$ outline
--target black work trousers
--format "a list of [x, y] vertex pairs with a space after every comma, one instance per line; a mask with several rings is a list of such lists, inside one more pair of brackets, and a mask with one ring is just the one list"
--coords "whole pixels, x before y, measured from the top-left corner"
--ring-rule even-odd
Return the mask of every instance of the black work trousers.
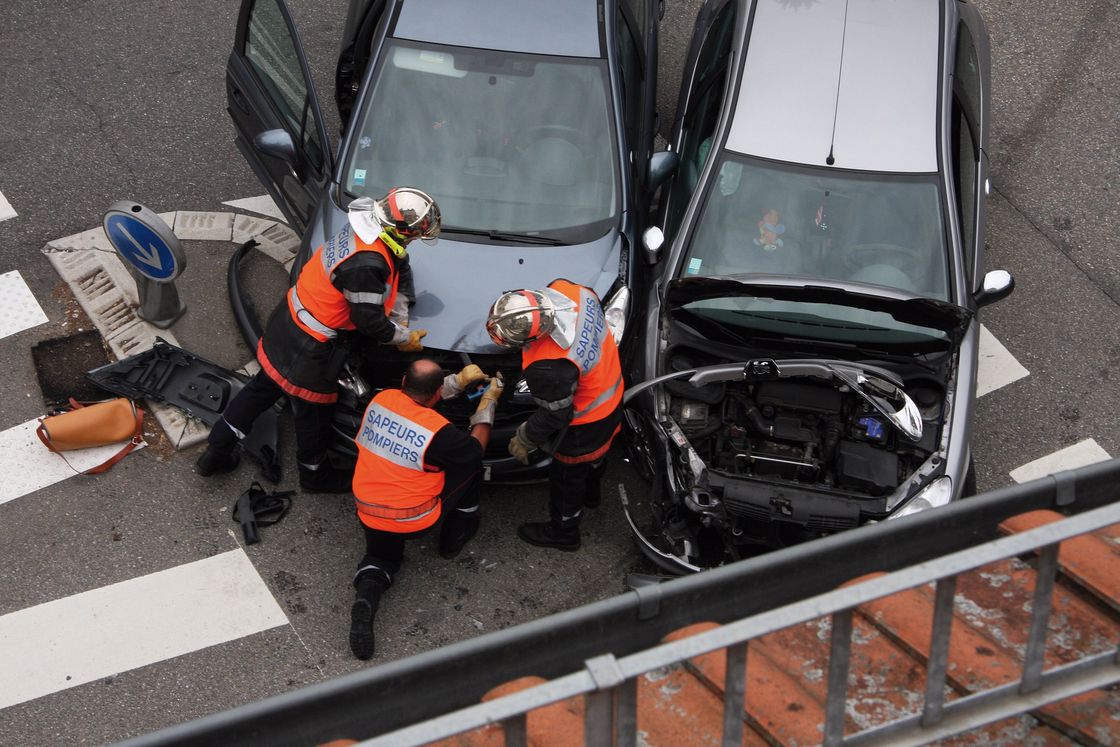
[[554, 458], [549, 469], [550, 511], [550, 518], [556, 524], [565, 529], [578, 527], [584, 506], [593, 507], [598, 506], [601, 498], [601, 481], [606, 469], [606, 456], [598, 460], [578, 463], [566, 463]]
[[[373, 528], [361, 523], [365, 535], [366, 551], [358, 566], [354, 579], [355, 586], [364, 575], [383, 577], [391, 585], [399, 571], [403, 560], [406, 541], [422, 537], [431, 531], [435, 525], [417, 531], [393, 532]], [[441, 544], [445, 538], [453, 538], [464, 530], [465, 525], [478, 520], [479, 500], [478, 486], [479, 475], [462, 483], [458, 489], [452, 490], [442, 497], [440, 530]], [[406, 527], [408, 522], [402, 522], [401, 526]]]
[[[221, 418], [212, 429], [208, 437], [208, 443], [218, 449], [232, 450], [239, 440], [247, 436], [259, 416], [287, 394], [263, 370], [258, 372], [227, 406]], [[320, 405], [291, 396], [297, 443], [297, 459], [300, 464], [313, 467], [321, 463], [325, 457], [331, 436], [333, 405]]]

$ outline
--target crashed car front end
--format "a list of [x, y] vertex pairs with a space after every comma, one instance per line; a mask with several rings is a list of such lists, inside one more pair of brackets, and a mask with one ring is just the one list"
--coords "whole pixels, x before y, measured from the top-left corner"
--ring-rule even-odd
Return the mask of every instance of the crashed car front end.
[[629, 388], [625, 418], [634, 461], [654, 481], [647, 506], [627, 505], [627, 516], [642, 551], [662, 568], [675, 573], [694, 572], [758, 552], [946, 504], [961, 494], [961, 452], [950, 449], [952, 425], [958, 414], [959, 348], [954, 346], [918, 365], [870, 359], [871, 355], [830, 358], [784, 357], [752, 344], [750, 357], [734, 358], [735, 345], [701, 344], [692, 331], [667, 333], [656, 370], [669, 372]]

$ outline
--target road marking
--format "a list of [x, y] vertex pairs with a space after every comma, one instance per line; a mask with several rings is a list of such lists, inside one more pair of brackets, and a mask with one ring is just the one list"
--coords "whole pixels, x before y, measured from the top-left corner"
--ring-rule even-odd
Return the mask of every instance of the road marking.
[[1018, 483], [1027, 482], [1059, 471], [1071, 469], [1111, 459], [1110, 455], [1092, 439], [1087, 439], [1019, 467], [1009, 473], [1013, 480]]
[[4, 221], [18, 216], [13, 208], [10, 203], [4, 196], [2, 192], [0, 192], [0, 221]]
[[39, 421], [35, 419], [0, 432], [0, 474], [3, 478], [0, 482], [0, 505], [40, 489], [75, 476], [79, 472], [96, 466], [108, 460], [120, 450], [123, 443], [65, 452], [65, 462], [63, 456], [52, 452], [45, 448], [35, 433]]
[[239, 549], [194, 562], [78, 594], [0, 616], [0, 709], [62, 690], [287, 624], [288, 620], [243, 550]]
[[14, 270], [0, 275], [0, 339], [47, 322], [48, 318], [18, 271]]
[[277, 206], [270, 196], [266, 194], [254, 197], [223, 202], [222, 204], [271, 217], [283, 222], [287, 222], [287, 219]]
[[1018, 362], [1002, 343], [982, 324], [980, 330], [978, 371], [976, 397], [982, 396], [1029, 375], [1029, 371]]

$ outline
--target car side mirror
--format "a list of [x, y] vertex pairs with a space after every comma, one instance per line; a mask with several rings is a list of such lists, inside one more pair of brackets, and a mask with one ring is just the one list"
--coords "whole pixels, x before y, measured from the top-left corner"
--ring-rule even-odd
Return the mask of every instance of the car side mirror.
[[664, 235], [661, 229], [655, 226], [651, 226], [644, 231], [642, 235], [642, 242], [646, 255], [647, 262], [651, 265], [656, 264], [660, 258], [660, 251], [664, 242]]
[[1012, 276], [1007, 270], [992, 270], [985, 274], [981, 290], [974, 295], [975, 305], [979, 308], [994, 303], [1007, 297], [1014, 289], [1015, 284]]
[[648, 187], [651, 193], [669, 178], [677, 169], [679, 162], [679, 154], [669, 151], [661, 151], [653, 154], [650, 159], [648, 170]]
[[295, 145], [290, 134], [285, 129], [274, 129], [259, 133], [254, 139], [254, 148], [264, 154], [281, 160], [295, 167], [297, 163], [297, 154]]

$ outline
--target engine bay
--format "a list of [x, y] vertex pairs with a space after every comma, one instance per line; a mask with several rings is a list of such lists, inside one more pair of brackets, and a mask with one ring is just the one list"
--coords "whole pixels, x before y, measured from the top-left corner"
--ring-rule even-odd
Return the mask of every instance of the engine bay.
[[[942, 395], [932, 382], [906, 389], [921, 413], [921, 436], [914, 440], [864, 397], [843, 382], [826, 382], [807, 377], [756, 381], [719, 381], [698, 387], [682, 379], [663, 381], [670, 416], [707, 467], [729, 477], [747, 477], [879, 498], [897, 489], [931, 453], [936, 442]], [[674, 361], [674, 368], [691, 364], [689, 360]]]

